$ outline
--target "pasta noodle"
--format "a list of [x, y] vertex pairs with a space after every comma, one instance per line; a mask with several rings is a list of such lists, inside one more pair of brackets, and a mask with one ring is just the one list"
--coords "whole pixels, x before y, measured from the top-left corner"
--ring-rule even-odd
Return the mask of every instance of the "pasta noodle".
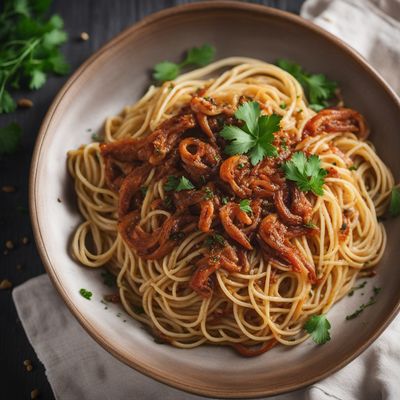
[[[326, 115], [358, 122], [357, 131], [347, 124], [325, 122], [324, 111], [318, 114], [309, 108], [301, 86], [295, 78], [276, 66], [254, 59], [235, 57], [221, 60], [157, 87], [151, 86], [145, 95], [133, 105], [125, 107], [121, 114], [107, 119], [104, 131], [104, 144], [92, 143], [68, 152], [68, 168], [73, 177], [79, 208], [84, 220], [76, 230], [72, 244], [72, 254], [85, 266], [92, 268], [106, 267], [116, 276], [120, 299], [126, 311], [135, 319], [148, 326], [155, 335], [177, 347], [190, 348], [207, 343], [233, 346], [244, 355], [258, 354], [276, 344], [295, 345], [302, 342], [310, 335], [302, 329], [309, 316], [325, 313], [351, 289], [357, 276], [370, 274], [381, 259], [386, 243], [385, 229], [377, 218], [385, 212], [393, 182], [392, 175], [366, 139], [366, 129], [352, 111], [350, 116], [329, 111]], [[229, 207], [203, 198], [200, 218], [197, 212], [173, 219], [174, 205], [161, 206], [172, 194], [164, 189], [168, 175], [182, 174], [196, 181], [193, 169], [177, 170], [170, 166], [164, 153], [151, 152], [149, 162], [127, 161], [119, 148], [119, 163], [107, 165], [115, 149], [109, 146], [128, 139], [143, 144], [157, 130], [182, 128], [170, 149], [179, 147], [176, 157], [194, 158], [192, 147], [196, 147], [206, 168], [214, 167], [210, 156], [220, 149], [211, 135], [217, 135], [212, 128], [220, 113], [228, 121], [234, 111], [246, 98], [258, 102], [264, 115], [280, 115], [280, 135], [284, 135], [290, 148], [287, 158], [295, 151], [318, 155], [323, 169], [328, 171], [321, 196], [301, 192], [290, 182], [287, 191], [281, 191], [283, 206], [280, 212], [279, 194], [275, 191], [268, 200], [257, 200], [249, 193], [251, 212], [248, 217], [233, 203], [245, 197], [240, 195], [241, 186], [234, 188], [235, 181], [224, 181], [232, 202]], [[210, 231], [223, 233], [223, 243], [219, 244], [218, 257], [227, 257], [226, 265], [210, 270]], [[270, 238], [282, 228], [300, 266], [275, 248]], [[251, 231], [244, 228], [248, 223], [236, 222], [241, 236], [234, 239], [229, 233], [231, 219], [249, 219], [252, 225], [257, 209], [261, 222]], [[310, 204], [309, 220], [292, 204], [291, 213], [286, 210], [288, 194], [302, 198], [300, 204]], [[120, 177], [132, 176], [132, 170], [139, 171], [128, 199], [124, 202]], [[172, 219], [176, 229], [157, 251], [157, 236]], [[225, 167], [218, 164], [221, 177], [226, 166], [229, 173], [238, 173], [238, 164], [229, 167], [227, 156], [221, 151]], [[196, 290], [193, 275], [211, 271], [201, 287]], [[192, 196], [188, 191], [181, 191], [175, 196], [175, 208]], [[183, 131], [200, 128], [205, 132], [193, 138]], [[215, 217], [219, 213], [228, 226], [223, 229]], [[206, 185], [211, 179], [205, 172], [206, 182], [195, 181], [196, 186]], [[124, 230], [136, 240], [131, 243], [123, 235]], [[140, 247], [154, 241], [151, 251]], [[256, 169], [246, 163], [246, 168], [253, 174]], [[208, 115], [200, 112], [208, 106]], [[285, 211], [289, 222], [283, 223]], [[124, 226], [126, 215], [131, 219]], [[199, 217], [203, 225], [196, 226]], [[204, 268], [201, 259], [209, 263]], [[242, 267], [228, 266], [229, 262]], [[255, 344], [257, 351], [249, 351]], [[139, 194], [137, 181], [142, 189]]]

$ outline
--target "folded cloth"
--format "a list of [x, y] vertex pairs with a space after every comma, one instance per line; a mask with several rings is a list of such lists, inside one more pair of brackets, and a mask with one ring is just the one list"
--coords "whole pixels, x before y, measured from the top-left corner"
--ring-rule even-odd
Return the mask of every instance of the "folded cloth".
[[[120, 400], [130, 398], [138, 400], [148, 399], [195, 400], [203, 397], [188, 394], [155, 381], [133, 370], [120, 362], [98, 345], [83, 329], [70, 313], [51, 284], [48, 276], [44, 275], [33, 279], [14, 289], [13, 296], [18, 313], [29, 340], [46, 369], [46, 375], [57, 399], [66, 400], [74, 399], [89, 400]], [[399, 94], [400, 91], [400, 75], [398, 71], [400, 63], [400, 2], [396, 0], [372, 0], [368, 1], [348, 0], [307, 0], [302, 9], [302, 15], [312, 20], [348, 43], [360, 52], [386, 79]], [[334, 375], [303, 390], [271, 398], [278, 400], [333, 400], [374, 400], [379, 399], [396, 400], [400, 399], [400, 382], [397, 375], [400, 368], [400, 318], [397, 318], [380, 337], [359, 357]]]
[[[47, 377], [57, 400], [123, 400], [127, 399], [144, 400], [199, 400], [204, 398], [179, 391], [149, 378], [121, 363], [93, 340], [83, 329], [69, 311], [49, 280], [47, 274], [32, 279], [14, 289], [13, 296], [18, 314], [29, 340], [46, 370]], [[397, 375], [400, 367], [400, 319], [396, 319], [373, 345], [354, 361], [334, 375], [303, 390], [270, 398], [277, 400], [330, 400], [334, 399], [347, 400], [374, 400], [379, 399], [396, 400], [400, 399], [400, 387]]]
[[308, 0], [303, 4], [301, 15], [305, 18], [309, 19], [340, 38], [355, 49], [368, 60], [371, 65], [381, 74], [398, 94], [400, 93], [400, 1], [396, 0]]

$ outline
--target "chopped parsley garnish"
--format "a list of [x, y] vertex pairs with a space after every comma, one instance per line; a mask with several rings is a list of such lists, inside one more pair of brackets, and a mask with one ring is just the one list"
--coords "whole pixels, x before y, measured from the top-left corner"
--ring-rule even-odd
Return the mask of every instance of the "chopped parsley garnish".
[[250, 214], [252, 213], [252, 209], [250, 205], [250, 200], [248, 199], [244, 199], [240, 201], [239, 206], [240, 210], [248, 214]]
[[212, 234], [214, 235], [209, 235], [204, 241], [204, 245], [207, 247], [214, 247], [218, 245], [222, 245], [221, 246], [225, 245], [225, 240], [223, 236], [219, 234]]
[[317, 226], [312, 222], [310, 221], [304, 224], [305, 227], [313, 229], [317, 228]]
[[381, 289], [382, 288], [376, 287], [374, 287], [373, 290], [374, 294], [370, 298], [368, 302], [364, 304], [361, 304], [357, 310], [351, 314], [346, 316], [346, 320], [351, 320], [355, 318], [359, 315], [368, 307], [376, 303], [376, 298], [379, 293], [380, 293]]
[[0, 155], [5, 154], [10, 154], [14, 153], [17, 149], [20, 142], [21, 136], [21, 128], [18, 124], [13, 122], [8, 125], [4, 127], [0, 128]]
[[283, 102], [280, 104], [280, 108], [282, 109], [286, 109], [287, 105], [285, 102]]
[[281, 142], [280, 144], [283, 149], [286, 150], [288, 149], [287, 145], [286, 140], [287, 139], [283, 138], [282, 137]]
[[93, 133], [91, 136], [91, 139], [96, 142], [102, 142], [103, 140], [97, 133]]
[[195, 188], [195, 187], [187, 178], [183, 176], [179, 178], [175, 176], [169, 176], [165, 185], [164, 184], [164, 189], [167, 191], [175, 191], [177, 192], [185, 190], [190, 190]]
[[208, 187], [206, 187], [205, 190], [205, 192], [203, 196], [203, 199], [207, 200], [211, 200], [214, 196], [214, 194], [212, 190]]
[[140, 189], [142, 195], [144, 198], [147, 192], [148, 188], [149, 187], [143, 186], [141, 186]]
[[222, 197], [222, 204], [225, 205], [227, 204], [229, 200], [228, 197], [224, 197], [226, 196]]
[[107, 270], [106, 270], [101, 273], [101, 275], [104, 284], [109, 287], [113, 287], [116, 286], [116, 277], [111, 273]]
[[255, 101], [251, 101], [240, 105], [235, 113], [235, 117], [244, 122], [244, 126], [240, 127], [226, 124], [219, 134], [224, 138], [232, 142], [225, 147], [225, 151], [228, 155], [243, 154], [248, 154], [252, 165], [255, 165], [267, 156], [276, 157], [278, 154], [276, 147], [272, 144], [274, 140], [274, 133], [280, 131], [280, 122], [282, 117], [275, 114], [267, 116], [261, 116], [261, 111], [259, 103]]
[[304, 325], [304, 329], [308, 332], [315, 343], [320, 344], [324, 344], [331, 339], [329, 330], [332, 326], [324, 314], [319, 315], [314, 315], [310, 317]]
[[348, 224], [346, 223], [342, 223], [341, 227], [340, 228], [341, 231], [345, 231], [347, 228]]
[[203, 46], [199, 47], [195, 47], [188, 50], [186, 57], [182, 62], [178, 64], [168, 61], [163, 61], [155, 65], [153, 72], [153, 78], [158, 81], [162, 82], [166, 81], [173, 80], [181, 73], [181, 69], [185, 67], [190, 65], [192, 66], [201, 67], [206, 65], [213, 61], [216, 51], [214, 47], [208, 44], [204, 44]]
[[19, 89], [26, 84], [30, 90], [38, 89], [46, 83], [48, 73], [65, 74], [70, 70], [59, 48], [67, 39], [67, 35], [63, 28], [63, 19], [58, 15], [54, 15], [48, 20], [43, 17], [50, 5], [51, 1], [36, 1], [20, 0], [18, 1], [5, 1], [0, 17], [0, 113], [8, 113], [15, 110], [16, 104], [9, 91], [10, 88]]
[[241, 170], [242, 169], [244, 168], [244, 164], [243, 163], [239, 163], [237, 167], [237, 168]]
[[391, 193], [389, 212], [392, 217], [396, 217], [400, 215], [400, 189], [396, 187], [393, 187]]
[[328, 100], [332, 99], [335, 95], [335, 91], [337, 87], [337, 83], [333, 81], [328, 80], [326, 76], [322, 74], [308, 74], [300, 65], [285, 59], [280, 59], [275, 63], [281, 68], [289, 73], [297, 79], [305, 91], [312, 109], [317, 112], [329, 106]]
[[283, 168], [287, 179], [296, 182], [296, 183], [300, 190], [305, 192], [310, 191], [317, 195], [323, 195], [323, 185], [325, 181], [324, 179], [328, 172], [320, 167], [320, 158], [316, 155], [312, 155], [307, 159], [306, 155], [302, 152], [297, 152], [292, 155], [290, 160], [283, 164]]
[[348, 168], [350, 171], [356, 171], [358, 168], [358, 166], [354, 164], [352, 165]]
[[367, 281], [362, 282], [360, 285], [354, 287], [349, 291], [348, 295], [349, 297], [353, 296], [355, 291], [360, 289], [364, 288], [367, 283]]
[[83, 297], [88, 300], [91, 300], [92, 294], [93, 293], [83, 288], [81, 288], [79, 292], [81, 295]]

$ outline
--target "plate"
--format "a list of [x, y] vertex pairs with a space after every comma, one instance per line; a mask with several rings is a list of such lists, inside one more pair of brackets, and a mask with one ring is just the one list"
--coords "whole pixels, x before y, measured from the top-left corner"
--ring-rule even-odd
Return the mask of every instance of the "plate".
[[[227, 347], [204, 346], [189, 351], [157, 344], [139, 323], [129, 318], [115, 306], [106, 310], [100, 300], [106, 290], [100, 278], [100, 272], [84, 268], [71, 258], [69, 251], [71, 237], [81, 218], [77, 210], [75, 198], [66, 166], [66, 152], [92, 140], [90, 130], [99, 131], [106, 117], [117, 113], [126, 105], [136, 101], [150, 83], [150, 71], [153, 65], [162, 60], [179, 60], [185, 49], [210, 42], [217, 48], [217, 57], [248, 56], [272, 62], [282, 56], [300, 63], [306, 70], [324, 73], [339, 83], [347, 105], [365, 114], [373, 133], [372, 139], [380, 155], [393, 171], [400, 172], [400, 134], [400, 104], [397, 97], [374, 70], [356, 53], [337, 39], [309, 22], [290, 14], [261, 6], [239, 3], [214, 1], [187, 5], [165, 10], [150, 16], [123, 32], [97, 52], [76, 71], [59, 93], [49, 110], [40, 129], [32, 162], [30, 186], [30, 208], [35, 237], [42, 260], [53, 283], [69, 308], [88, 333], [103, 347], [126, 364], [160, 381], [181, 389], [206, 396], [230, 398], [266, 396], [293, 390], [313, 383], [340, 369], [367, 348], [382, 332], [400, 309], [400, 281], [398, 236], [400, 219], [387, 221], [388, 246], [375, 278], [368, 281], [366, 292], [371, 291], [374, 284], [383, 288], [376, 304], [368, 308], [356, 319], [347, 322], [344, 316], [355, 310], [364, 299], [358, 295], [347, 297], [333, 308], [328, 316], [332, 324], [332, 340], [323, 346], [316, 346], [310, 340], [294, 348], [276, 347], [263, 355], [252, 359], [242, 358]], [[88, 301], [78, 294], [81, 287], [93, 291], [93, 300]]]

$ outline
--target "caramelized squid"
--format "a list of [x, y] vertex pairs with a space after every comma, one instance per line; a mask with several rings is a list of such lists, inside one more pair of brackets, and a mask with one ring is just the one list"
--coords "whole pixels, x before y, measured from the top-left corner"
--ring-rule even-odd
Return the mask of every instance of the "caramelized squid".
[[247, 186], [248, 182], [248, 178], [250, 174], [249, 162], [246, 156], [238, 155], [230, 157], [223, 162], [220, 167], [220, 178], [225, 182], [229, 184], [231, 189], [237, 196], [241, 198], [245, 198], [251, 195], [251, 189]]
[[323, 133], [338, 132], [352, 132], [358, 135], [361, 139], [365, 139], [368, 137], [369, 131], [368, 127], [364, 118], [361, 114], [354, 110], [347, 108], [339, 107], [337, 108], [333, 108], [325, 109], [319, 112], [307, 122], [303, 130], [303, 136], [315, 136]]
[[209, 144], [197, 138], [190, 137], [181, 141], [179, 145], [179, 150], [180, 156], [183, 162], [183, 166], [193, 180], [198, 181], [203, 177], [206, 178], [215, 173], [221, 158], [217, 150]]
[[310, 264], [300, 252], [289, 240], [290, 239], [306, 232], [306, 228], [294, 230], [290, 230], [281, 222], [279, 220], [276, 214], [270, 214], [262, 220], [259, 230], [259, 234], [262, 240], [282, 258], [287, 261], [292, 265], [295, 272], [302, 273], [308, 272], [308, 276], [311, 283], [316, 283], [316, 274], [314, 266]]
[[[211, 277], [218, 269], [222, 268], [231, 273], [238, 272], [247, 267], [246, 265], [242, 266], [239, 262], [239, 258], [234, 248], [229, 245], [225, 245], [222, 249], [216, 250], [212, 250], [210, 255], [208, 255], [200, 259], [196, 264], [197, 268], [193, 275], [189, 285], [196, 292], [203, 297], [207, 298], [212, 295], [214, 283]], [[241, 261], [245, 261], [243, 257]]]

